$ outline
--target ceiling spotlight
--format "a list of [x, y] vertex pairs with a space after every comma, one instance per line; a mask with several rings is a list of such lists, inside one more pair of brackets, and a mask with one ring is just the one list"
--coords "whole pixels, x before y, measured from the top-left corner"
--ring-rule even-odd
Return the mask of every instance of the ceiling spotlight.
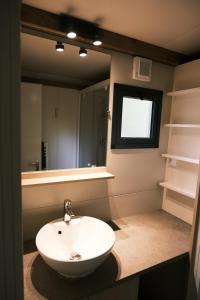
[[96, 35], [94, 41], [93, 40], [93, 45], [98, 46], [102, 45], [102, 40], [100, 36]]
[[72, 27], [70, 27], [67, 33], [67, 37], [71, 39], [72, 39], [76, 38], [77, 34], [76, 33]]
[[86, 57], [87, 55], [87, 50], [84, 48], [80, 48], [79, 53], [80, 56], [82, 57]]
[[56, 47], [56, 51], [61, 52], [65, 51], [64, 50], [64, 46], [62, 42], [57, 42]]

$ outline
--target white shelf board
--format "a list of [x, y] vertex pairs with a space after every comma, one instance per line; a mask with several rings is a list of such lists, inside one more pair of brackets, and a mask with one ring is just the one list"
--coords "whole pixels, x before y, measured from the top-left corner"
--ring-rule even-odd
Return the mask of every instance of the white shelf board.
[[168, 197], [167, 196], [164, 202], [163, 201], [162, 209], [175, 216], [178, 218], [182, 219], [185, 222], [192, 225], [193, 218], [194, 208], [191, 207], [184, 204], [180, 202], [175, 199]]
[[114, 175], [108, 172], [105, 167], [97, 167], [95, 168], [84, 168], [76, 169], [58, 170], [46, 171], [30, 172], [26, 172], [22, 173], [22, 178], [21, 183], [23, 187], [28, 186], [54, 184], [72, 182], [83, 181], [94, 180], [107, 179], [114, 178]]
[[172, 183], [168, 182], [161, 182], [160, 185], [161, 186], [165, 188], [169, 189], [181, 194], [190, 198], [195, 199], [196, 195], [195, 192], [181, 187], [179, 187]]
[[81, 174], [61, 176], [53, 177], [34, 178], [32, 179], [22, 179], [22, 186], [45, 185], [43, 184], [54, 184], [59, 183], [70, 182], [85, 181], [90, 180], [105, 179], [114, 178], [114, 175], [110, 173], [106, 172], [100, 172], [102, 173], [86, 174]]
[[200, 124], [181, 124], [169, 123], [164, 125], [167, 127], [180, 128], [200, 128]]
[[162, 157], [169, 158], [171, 159], [178, 160], [194, 164], [199, 164], [200, 162], [200, 160], [198, 159], [187, 157], [175, 155], [169, 154], [162, 154]]
[[198, 88], [194, 88], [181, 90], [169, 92], [166, 94], [169, 96], [179, 96], [195, 93], [200, 93], [200, 87], [196, 87]]

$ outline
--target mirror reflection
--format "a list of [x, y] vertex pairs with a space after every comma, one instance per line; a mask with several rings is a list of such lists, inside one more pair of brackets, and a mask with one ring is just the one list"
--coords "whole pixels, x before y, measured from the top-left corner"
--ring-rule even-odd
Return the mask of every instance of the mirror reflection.
[[104, 166], [106, 159], [107, 131], [107, 116], [109, 93], [110, 56], [107, 54], [87, 49], [87, 56], [81, 57], [79, 53], [80, 48], [68, 44], [64, 44], [64, 51], [56, 51], [57, 42], [25, 33], [21, 33], [21, 52], [22, 72], [21, 95], [21, 171], [48, 170], [100, 166]]

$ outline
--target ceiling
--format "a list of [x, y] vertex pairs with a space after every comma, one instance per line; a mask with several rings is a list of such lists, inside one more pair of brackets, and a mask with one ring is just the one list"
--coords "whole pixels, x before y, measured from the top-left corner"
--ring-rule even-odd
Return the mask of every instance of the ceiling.
[[58, 1], [52, 0], [24, 0], [23, 3], [58, 14], [63, 13], [67, 13], [79, 18], [93, 22], [97, 22], [102, 28], [127, 36], [134, 38], [159, 46], [185, 54], [192, 55], [200, 51], [200, 0], [103, 0], [99, 1], [89, 0], [62, 0]]
[[24, 33], [21, 33], [21, 54], [22, 76], [27, 78], [44, 79], [49, 81], [66, 83], [81, 88], [87, 87], [99, 81], [109, 78], [110, 64], [110, 55], [92, 50], [88, 50], [88, 56], [83, 58], [79, 56], [79, 48], [73, 45], [65, 44], [65, 52], [59, 52], [55, 51], [56, 42], [55, 41]]

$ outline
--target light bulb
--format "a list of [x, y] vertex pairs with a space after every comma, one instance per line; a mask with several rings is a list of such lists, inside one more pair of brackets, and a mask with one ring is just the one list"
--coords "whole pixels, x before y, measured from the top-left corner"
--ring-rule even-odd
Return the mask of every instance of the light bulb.
[[86, 57], [87, 55], [87, 50], [84, 48], [80, 48], [79, 53], [80, 56], [82, 57]]
[[67, 37], [71, 39], [72, 39], [76, 38], [77, 34], [73, 31], [69, 31], [67, 34]]
[[102, 45], [102, 39], [99, 35], [95, 35], [95, 37], [93, 41], [93, 45], [98, 46]]
[[63, 46], [62, 42], [57, 42], [56, 47], [56, 51], [61, 52], [65, 51], [64, 50], [64, 44]]
[[98, 46], [102, 45], [102, 41], [98, 39], [97, 39], [93, 41], [93, 45]]

